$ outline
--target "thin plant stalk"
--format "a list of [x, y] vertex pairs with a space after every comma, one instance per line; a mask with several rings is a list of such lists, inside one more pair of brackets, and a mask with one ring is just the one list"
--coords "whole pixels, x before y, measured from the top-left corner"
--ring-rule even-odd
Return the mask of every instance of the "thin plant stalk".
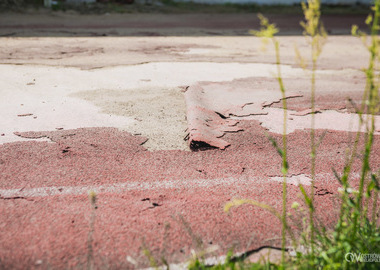
[[302, 3], [302, 6], [306, 22], [302, 22], [301, 24], [305, 30], [305, 35], [310, 36], [311, 40], [311, 65], [312, 63], [311, 72], [311, 131], [310, 135], [311, 141], [311, 193], [309, 197], [303, 192], [306, 200], [310, 202], [309, 205], [310, 242], [311, 246], [311, 252], [312, 258], [314, 258], [315, 250], [315, 236], [314, 213], [314, 209], [313, 205], [314, 199], [314, 187], [316, 172], [316, 165], [317, 145], [315, 135], [315, 105], [316, 83], [316, 78], [317, 62], [322, 49], [325, 33], [321, 24], [320, 19], [321, 14], [320, 9], [321, 7], [320, 0], [308, 0], [307, 3]]
[[274, 147], [276, 148], [282, 159], [282, 164], [281, 169], [283, 176], [283, 184], [282, 207], [282, 212], [281, 216], [282, 230], [281, 242], [282, 254], [282, 265], [286, 264], [285, 263], [286, 237], [286, 232], [288, 231], [287, 218], [287, 175], [288, 171], [287, 150], [287, 109], [286, 92], [282, 77], [280, 55], [280, 48], [278, 40], [273, 36], [279, 31], [274, 24], [270, 24], [267, 18], [266, 18], [260, 14], [259, 16], [260, 22], [262, 27], [260, 31], [251, 31], [252, 34], [258, 37], [262, 37], [265, 43], [269, 38], [271, 40], [274, 46], [276, 59], [276, 67], [277, 71], [276, 78], [279, 84], [282, 99], [283, 111], [284, 111], [283, 118], [282, 148], [279, 147], [274, 139], [270, 138]]
[[[359, 185], [359, 190], [358, 194], [356, 198], [356, 204], [360, 214], [362, 206], [362, 201], [364, 190], [365, 182], [367, 175], [370, 171], [370, 156], [372, 148], [375, 129], [375, 115], [378, 109], [378, 91], [375, 80], [375, 66], [376, 60], [378, 56], [378, 40], [377, 35], [379, 26], [380, 8], [380, 1], [376, 0], [374, 8], [374, 13], [371, 30], [371, 44], [369, 47], [370, 56], [368, 69], [366, 71], [368, 96], [362, 101], [368, 106], [367, 113], [369, 113], [371, 118], [369, 130], [366, 131], [365, 138], [365, 149], [363, 158], [363, 162], [360, 180]], [[357, 226], [361, 226], [360, 225], [361, 216], [355, 215], [353, 220], [354, 224], [354, 234], [358, 230]]]
[[286, 238], [286, 233], [288, 228], [287, 221], [287, 175], [288, 171], [287, 150], [287, 107], [286, 92], [282, 77], [281, 67], [279, 43], [277, 39], [272, 35], [270, 37], [273, 43], [275, 49], [277, 74], [276, 76], [280, 89], [283, 108], [283, 123], [282, 144], [282, 148], [280, 152], [282, 159], [282, 164], [281, 169], [283, 176], [283, 181], [282, 204], [282, 210], [281, 221], [282, 225], [281, 242], [281, 247], [282, 253], [281, 257], [282, 265], [285, 265]]
[[[316, 153], [315, 130], [315, 75], [317, 60], [314, 56], [314, 49], [315, 51], [314, 44], [312, 46], [313, 61], [312, 59], [312, 66], [311, 89], [311, 135], [310, 133], [311, 141], [311, 180], [312, 178], [311, 185], [311, 192], [310, 197], [312, 202], [314, 202], [314, 188], [315, 178], [316, 172], [315, 174], [316, 160]], [[313, 215], [314, 213], [313, 208], [309, 208], [309, 216], [311, 233], [310, 238], [311, 236], [311, 253], [313, 257], [314, 255], [314, 222]]]
[[282, 263], [284, 266], [285, 260], [285, 248], [286, 242], [287, 220], [287, 211], [286, 207], [287, 201], [287, 175], [288, 171], [287, 150], [287, 107], [286, 94], [281, 71], [280, 58], [279, 43], [274, 37], [273, 40], [276, 55], [277, 79], [279, 84], [282, 97], [283, 113], [283, 120], [282, 149], [282, 163], [283, 185], [282, 208], [282, 247], [281, 245], [282, 251]]

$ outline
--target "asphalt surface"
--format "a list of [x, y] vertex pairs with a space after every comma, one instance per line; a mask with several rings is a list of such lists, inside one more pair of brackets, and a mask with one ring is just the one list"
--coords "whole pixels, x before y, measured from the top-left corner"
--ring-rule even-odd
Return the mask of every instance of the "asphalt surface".
[[[107, 36], [207, 36], [230, 35], [247, 36], [252, 28], [257, 29], [261, 26], [257, 14], [248, 12], [231, 14], [227, 13], [218, 14], [196, 13], [161, 14], [157, 13], [144, 14], [138, 13], [129, 13], [119, 14], [115, 13], [91, 14], [79, 14], [73, 11], [63, 12], [53, 12], [42, 9], [38, 11], [25, 12], [21, 14], [3, 12], [0, 18], [0, 36], [21, 36], [25, 37], [48, 36], [65, 37], [63, 36], [79, 37], [84, 36], [88, 37]], [[350, 26], [355, 24], [366, 30], [365, 20], [366, 14], [328, 14], [323, 16], [324, 23], [329, 34], [335, 35], [350, 34]], [[299, 14], [265, 14], [269, 19], [280, 27], [282, 35], [298, 35], [303, 33], [299, 23], [304, 17]]]
[[[269, 140], [269, 136], [281, 143], [283, 113], [276, 81], [273, 76], [276, 69], [273, 51], [260, 52], [261, 41], [253, 37], [141, 37], [57, 38], [53, 37], [3, 38], [0, 49], [1, 88], [0, 171], [0, 269], [80, 269], [91, 267], [98, 269], [133, 269], [151, 266], [146, 250], [160, 263], [163, 257], [172, 265], [187, 262], [194, 252], [206, 252], [206, 257], [222, 258], [231, 248], [237, 253], [255, 251], [265, 247], [280, 248], [281, 225], [277, 218], [263, 209], [252, 206], [243, 206], [224, 213], [225, 204], [236, 198], [247, 198], [268, 204], [281, 211], [282, 185], [281, 158]], [[326, 43], [317, 72], [316, 137], [320, 142], [317, 155], [315, 190], [316, 217], [328, 227], [333, 226], [338, 214], [339, 184], [331, 170], [343, 171], [347, 151], [353, 144], [358, 119], [352, 104], [359, 105], [366, 80], [360, 69], [367, 64], [368, 55], [357, 39], [347, 36], [332, 36]], [[307, 41], [301, 36], [279, 37], [283, 59], [282, 68], [289, 106], [288, 115], [288, 154], [290, 167], [287, 182], [289, 211], [296, 217], [291, 226], [297, 235], [304, 212], [295, 212], [290, 206], [296, 201], [303, 205], [299, 187], [301, 183], [309, 192], [311, 187], [309, 78], [310, 74], [294, 65], [293, 43], [298, 44], [307, 54]], [[377, 171], [380, 165], [379, 133], [377, 129], [371, 160], [372, 170]], [[360, 156], [353, 162], [351, 182], [357, 188], [360, 169]], [[96, 194], [96, 203], [91, 203], [88, 194], [93, 190]], [[13, 23], [13, 29], [24, 29]]]

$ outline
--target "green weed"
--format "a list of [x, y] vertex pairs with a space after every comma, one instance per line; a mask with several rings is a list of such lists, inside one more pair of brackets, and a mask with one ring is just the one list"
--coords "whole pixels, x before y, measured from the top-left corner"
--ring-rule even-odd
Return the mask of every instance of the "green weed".
[[[301, 221], [304, 226], [300, 238], [296, 240], [288, 225], [287, 216], [286, 177], [288, 169], [286, 146], [287, 107], [286, 99], [283, 99], [284, 118], [282, 147], [279, 147], [276, 141], [270, 138], [273, 145], [282, 158], [282, 172], [284, 177], [282, 213], [278, 213], [273, 207], [253, 200], [245, 199], [235, 200], [225, 205], [225, 211], [244, 204], [250, 204], [267, 210], [282, 221], [282, 259], [281, 264], [249, 264], [237, 263], [230, 259], [224, 264], [215, 266], [211, 269], [316, 269], [378, 269], [378, 262], [380, 254], [380, 228], [378, 224], [379, 171], [370, 167], [370, 163], [375, 130], [375, 115], [379, 114], [380, 108], [379, 90], [380, 82], [379, 66], [380, 53], [378, 36], [380, 13], [380, 0], [376, 0], [366, 21], [371, 31], [370, 37], [358, 30], [358, 26], [353, 26], [353, 34], [361, 38], [370, 53], [368, 68], [364, 70], [367, 80], [363, 95], [362, 106], [356, 111], [360, 118], [360, 126], [355, 138], [354, 144], [350, 153], [347, 157], [345, 166], [341, 175], [334, 170], [337, 181], [341, 184], [340, 205], [340, 213], [334, 228], [330, 231], [322, 224], [315, 225], [314, 184], [309, 194], [301, 184], [300, 191], [307, 209], [302, 211], [297, 202], [291, 206], [302, 215], [304, 211], [308, 212], [308, 218]], [[312, 113], [311, 128], [311, 166], [312, 182], [315, 182], [315, 173], [318, 143], [315, 134], [315, 117], [316, 77], [317, 63], [326, 39], [326, 33], [320, 20], [321, 14], [320, 0], [309, 0], [301, 6], [305, 16], [305, 22], [300, 23], [304, 30], [304, 34], [310, 42], [311, 52], [309, 65], [297, 49], [298, 59], [302, 67], [311, 69], [311, 109]], [[265, 17], [260, 16], [262, 28], [260, 31], [252, 31], [252, 34], [263, 38], [267, 44], [270, 39], [275, 47], [277, 68], [277, 78], [282, 96], [285, 97], [285, 88], [281, 77], [279, 44], [274, 36], [278, 31], [275, 25], [269, 23]], [[352, 185], [350, 179], [353, 161], [361, 153], [361, 166], [359, 186], [356, 191]], [[295, 249], [295, 257], [285, 257], [286, 236], [290, 236]], [[359, 151], [359, 140], [364, 141], [364, 149]], [[366, 133], [361, 132], [362, 126], [366, 127]], [[198, 269], [206, 267], [199, 262]]]

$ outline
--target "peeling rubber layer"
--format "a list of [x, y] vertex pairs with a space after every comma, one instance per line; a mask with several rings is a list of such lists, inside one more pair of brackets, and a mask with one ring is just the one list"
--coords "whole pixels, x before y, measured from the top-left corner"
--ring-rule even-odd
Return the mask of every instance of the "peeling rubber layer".
[[[268, 91], [264, 91], [256, 84], [262, 78], [248, 78], [246, 79], [234, 80], [230, 82], [202, 82], [188, 87], [185, 93], [185, 98], [187, 106], [188, 135], [189, 145], [190, 149], [194, 151], [203, 150], [214, 148], [224, 149], [231, 144], [223, 138], [226, 133], [235, 133], [244, 130], [237, 126], [238, 121], [230, 118], [231, 116], [236, 117], [245, 117], [253, 115], [265, 115], [269, 113], [263, 109], [275, 103], [279, 103], [283, 99], [278, 91], [271, 89]], [[295, 92], [290, 91], [285, 98], [293, 98], [302, 97], [302, 95]]]

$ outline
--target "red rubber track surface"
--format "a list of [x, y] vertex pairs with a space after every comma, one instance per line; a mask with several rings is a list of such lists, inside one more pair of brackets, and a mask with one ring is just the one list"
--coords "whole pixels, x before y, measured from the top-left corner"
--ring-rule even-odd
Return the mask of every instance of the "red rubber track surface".
[[[191, 249], [200, 250], [212, 245], [218, 245], [219, 249], [211, 255], [223, 255], [232, 247], [237, 252], [245, 251], [264, 246], [280, 246], [281, 225], [277, 219], [265, 210], [252, 206], [244, 206], [232, 209], [228, 214], [223, 211], [224, 205], [234, 198], [250, 198], [270, 205], [281, 211], [282, 183], [269, 180], [274, 176], [280, 176], [281, 159], [268, 140], [266, 130], [254, 121], [243, 121], [238, 124], [245, 132], [224, 134], [231, 145], [224, 150], [217, 149], [197, 152], [175, 151], [145, 151], [142, 144], [146, 139], [112, 128], [91, 128], [49, 132], [19, 134], [26, 137], [37, 137], [46, 136], [54, 142], [19, 142], [0, 145], [0, 266], [7, 269], [44, 268], [84, 268], [90, 253], [97, 267], [114, 269], [125, 268], [136, 268], [125, 257], [130, 256], [137, 261], [138, 267], [149, 266], [148, 258], [141, 254], [145, 246], [158, 261], [163, 255], [170, 263], [183, 262], [189, 258]], [[353, 135], [347, 132], [317, 131], [317, 137], [325, 135], [318, 152], [317, 173], [315, 189], [318, 218], [327, 225], [332, 224], [338, 211], [336, 202], [339, 184], [334, 178], [331, 168], [341, 171], [344, 165], [345, 151]], [[309, 142], [309, 131], [295, 131], [289, 135], [289, 151], [290, 175], [304, 174], [310, 176]], [[98, 192], [94, 227], [90, 228], [91, 205], [86, 191], [79, 194], [64, 193], [70, 187], [97, 186], [136, 182], [142, 185], [118, 190]], [[37, 189], [35, 195], [22, 196], [2, 194], [6, 190], [20, 189], [20, 193], [40, 187], [61, 187], [62, 195], [40, 196]], [[299, 187], [288, 184], [288, 207], [295, 201], [301, 202]], [[372, 168], [379, 168], [380, 160], [379, 151], [373, 151]], [[88, 248], [88, 233], [93, 230], [93, 254]], [[352, 167], [354, 172], [360, 171], [360, 164], [357, 159]], [[375, 137], [374, 149], [379, 149], [379, 139]], [[268, 134], [280, 142], [281, 135]]]

